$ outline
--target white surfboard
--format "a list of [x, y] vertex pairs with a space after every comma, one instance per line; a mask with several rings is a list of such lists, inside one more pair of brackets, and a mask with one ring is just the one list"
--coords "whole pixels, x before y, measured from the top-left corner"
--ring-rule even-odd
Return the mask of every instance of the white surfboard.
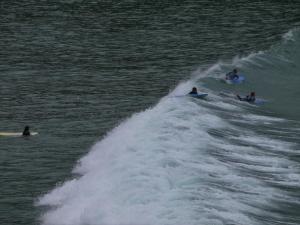
[[[0, 132], [0, 136], [13, 137], [18, 137], [23, 136], [22, 134], [24, 133], [20, 132]], [[30, 136], [33, 136], [39, 134], [36, 132], [30, 132]]]

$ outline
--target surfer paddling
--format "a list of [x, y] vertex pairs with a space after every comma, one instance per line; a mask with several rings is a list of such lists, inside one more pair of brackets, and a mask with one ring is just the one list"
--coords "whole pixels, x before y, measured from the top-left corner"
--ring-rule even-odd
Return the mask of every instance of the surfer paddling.
[[22, 134], [24, 136], [30, 136], [29, 126], [25, 126], [24, 130]]
[[198, 92], [196, 87], [193, 87], [191, 92], [188, 93], [190, 94], [198, 94]]
[[239, 79], [239, 75], [236, 73], [238, 72], [237, 69], [232, 69], [234, 70], [226, 74], [226, 78], [224, 79], [228, 80], [232, 80]]
[[237, 94], [237, 98], [241, 101], [254, 102], [255, 102], [256, 98], [255, 97], [255, 92], [251, 92], [249, 96], [248, 94], [247, 96], [243, 98], [238, 95]]

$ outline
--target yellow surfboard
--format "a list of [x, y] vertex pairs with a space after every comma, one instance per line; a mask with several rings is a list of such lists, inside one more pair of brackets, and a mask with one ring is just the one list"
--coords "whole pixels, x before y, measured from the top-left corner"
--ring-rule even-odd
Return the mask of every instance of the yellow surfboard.
[[[22, 133], [23, 132], [0, 132], [0, 136], [13, 137], [18, 137], [23, 136]], [[39, 134], [36, 132], [30, 132], [30, 136], [33, 136]]]

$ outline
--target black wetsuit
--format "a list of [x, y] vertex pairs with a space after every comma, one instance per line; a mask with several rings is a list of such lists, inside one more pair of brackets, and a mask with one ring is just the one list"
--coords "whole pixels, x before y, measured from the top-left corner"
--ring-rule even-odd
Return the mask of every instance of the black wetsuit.
[[255, 97], [253, 96], [246, 96], [246, 101], [250, 102], [254, 102], [255, 101]]
[[239, 77], [236, 73], [232, 72], [230, 72], [226, 74], [226, 79], [233, 80], [234, 79], [238, 79]]
[[240, 101], [255, 102], [255, 96], [250, 96], [248, 95], [244, 98], [243, 98], [238, 95], [237, 96]]
[[24, 130], [22, 134], [24, 136], [30, 136], [30, 134], [29, 130]]

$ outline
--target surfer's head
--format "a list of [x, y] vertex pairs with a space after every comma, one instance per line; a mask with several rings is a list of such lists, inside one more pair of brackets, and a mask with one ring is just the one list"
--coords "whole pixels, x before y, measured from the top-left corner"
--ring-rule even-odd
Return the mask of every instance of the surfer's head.
[[193, 87], [192, 90], [191, 94], [197, 94], [198, 92], [196, 87]]
[[251, 92], [250, 96], [255, 96], [255, 92]]
[[235, 69], [237, 68], [233, 69], [233, 72], [236, 74], [237, 73], [237, 69]]

